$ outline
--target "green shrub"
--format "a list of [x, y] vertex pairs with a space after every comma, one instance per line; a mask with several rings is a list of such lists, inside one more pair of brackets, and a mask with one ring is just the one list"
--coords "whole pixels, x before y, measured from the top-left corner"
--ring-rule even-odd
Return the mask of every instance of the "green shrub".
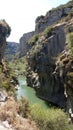
[[31, 108], [31, 115], [33, 119], [33, 121], [34, 119], [40, 129], [41, 130], [72, 130], [73, 128], [73, 126], [69, 125], [67, 120], [67, 116], [61, 109], [57, 109], [53, 108], [46, 110], [41, 107], [37, 104], [35, 106], [34, 104]]
[[73, 85], [73, 72], [68, 72], [67, 75], [67, 79], [70, 84]]
[[8, 85], [7, 81], [3, 81], [5, 82], [2, 82], [2, 87], [6, 89], [8, 86]]
[[67, 37], [67, 41], [70, 49], [71, 49], [71, 54], [73, 57], [73, 32], [69, 33], [68, 33]]
[[28, 44], [32, 45], [33, 46], [38, 39], [39, 38], [39, 34], [35, 34], [28, 42]]
[[45, 37], [49, 37], [53, 34], [52, 33], [53, 28], [51, 26], [47, 27], [44, 31], [44, 33]]
[[73, 16], [73, 10], [72, 8], [69, 14], [70, 18], [71, 17]]

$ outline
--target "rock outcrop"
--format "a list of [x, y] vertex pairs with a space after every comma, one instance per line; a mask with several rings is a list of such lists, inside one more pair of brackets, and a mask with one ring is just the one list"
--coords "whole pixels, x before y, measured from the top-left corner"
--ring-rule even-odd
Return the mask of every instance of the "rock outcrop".
[[28, 44], [29, 39], [36, 33], [33, 31], [28, 33], [27, 33], [23, 35], [20, 39], [19, 54], [19, 57], [21, 57], [25, 55], [26, 55], [26, 54], [29, 50], [30, 48], [31, 50], [31, 45]]
[[0, 62], [1, 62], [4, 55], [4, 53], [6, 46], [6, 39], [10, 34], [11, 29], [10, 29], [9, 25], [4, 21], [6, 20], [1, 20], [0, 23]]
[[60, 20], [67, 16], [69, 14], [73, 7], [73, 1], [71, 1], [65, 5], [62, 5], [58, 7], [47, 12], [45, 16], [42, 15], [38, 17], [37, 18], [35, 22], [35, 29], [36, 33], [42, 32], [46, 27], [52, 25], [56, 23]]
[[28, 44], [28, 42], [31, 38], [32, 36], [38, 34], [39, 33], [40, 35], [40, 32], [44, 31], [46, 27], [47, 28], [49, 26], [55, 25], [57, 23], [61, 20], [65, 18], [71, 13], [72, 13], [73, 7], [73, 1], [69, 1], [71, 2], [66, 3], [68, 4], [62, 5], [47, 12], [45, 16], [42, 15], [37, 17], [35, 21], [35, 30], [31, 32], [27, 33], [24, 34], [20, 39], [19, 55], [19, 57], [21, 57], [25, 55], [26, 55], [26, 54], [32, 47], [32, 45]]

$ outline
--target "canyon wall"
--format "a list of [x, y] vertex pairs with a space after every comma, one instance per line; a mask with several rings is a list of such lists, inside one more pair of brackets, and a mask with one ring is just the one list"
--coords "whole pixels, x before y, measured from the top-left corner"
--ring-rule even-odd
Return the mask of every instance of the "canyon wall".
[[29, 85], [35, 88], [37, 93], [39, 96], [40, 97], [45, 99], [52, 103], [60, 106], [61, 107], [65, 107], [65, 102], [64, 91], [64, 87], [62, 83], [61, 83], [59, 78], [57, 82], [53, 74], [56, 64], [55, 66], [56, 58], [64, 49], [65, 45], [66, 38], [65, 40], [64, 25], [63, 23], [62, 25], [58, 25], [53, 27], [51, 32], [51, 36], [49, 36], [45, 37], [44, 35], [38, 38], [38, 40], [32, 48], [28, 53], [27, 58], [28, 62], [27, 73], [27, 81], [28, 85]]

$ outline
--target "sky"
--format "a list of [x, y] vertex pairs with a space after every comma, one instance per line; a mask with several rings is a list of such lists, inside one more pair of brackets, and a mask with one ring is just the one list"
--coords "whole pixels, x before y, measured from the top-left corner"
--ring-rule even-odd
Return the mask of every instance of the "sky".
[[58, 6], [58, 5], [67, 3], [70, 0], [0, 0], [0, 19], [5, 19], [7, 23], [8, 23], [11, 28], [11, 34], [7, 40], [8, 41], [19, 42], [20, 36], [21, 38], [23, 34], [29, 32], [33, 31], [35, 28], [35, 18], [36, 20], [37, 16], [44, 15], [46, 14], [46, 12], [53, 8]]

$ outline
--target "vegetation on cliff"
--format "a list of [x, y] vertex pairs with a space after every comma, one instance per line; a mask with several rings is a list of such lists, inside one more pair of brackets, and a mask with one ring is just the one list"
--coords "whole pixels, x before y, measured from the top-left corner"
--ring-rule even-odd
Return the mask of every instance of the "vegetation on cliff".
[[25, 75], [26, 71], [27, 63], [26, 57], [25, 56], [21, 58], [16, 58], [9, 62], [9, 67], [13, 69], [14, 69], [14, 70], [17, 76], [18, 75]]
[[67, 37], [68, 41], [68, 44], [71, 51], [71, 55], [73, 56], [73, 32], [69, 33], [68, 33]]

